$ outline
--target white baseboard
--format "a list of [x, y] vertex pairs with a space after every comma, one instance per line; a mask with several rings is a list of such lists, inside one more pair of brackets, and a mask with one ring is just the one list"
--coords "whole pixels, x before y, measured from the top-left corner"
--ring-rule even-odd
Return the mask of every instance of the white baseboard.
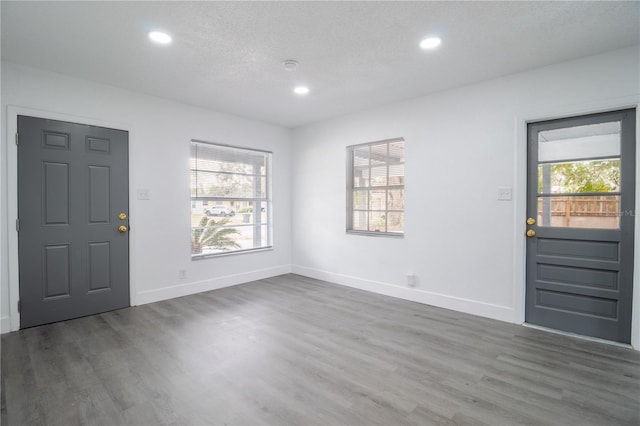
[[11, 324], [10, 317], [1, 317], [0, 320], [0, 334], [2, 334], [7, 333], [11, 331]]
[[[253, 271], [194, 282], [138, 293], [136, 297], [136, 306], [236, 285], [289, 273], [293, 273], [375, 293], [480, 316], [513, 323], [517, 323], [512, 308], [496, 305], [424, 291], [417, 288], [400, 287], [386, 283], [295, 265], [282, 265], [276, 267]], [[10, 317], [1, 317], [0, 322], [0, 333], [6, 333], [11, 330]]]
[[291, 265], [284, 265], [260, 270], [251, 271], [239, 274], [230, 275], [194, 282], [171, 286], [149, 291], [141, 292], [136, 295], [136, 305], [141, 305], [174, 298], [222, 288], [276, 276], [286, 274], [291, 272]]
[[425, 291], [418, 288], [401, 287], [386, 283], [364, 279], [356, 277], [324, 271], [292, 264], [291, 272], [297, 274], [371, 292], [416, 302], [489, 318], [512, 323], [516, 323], [514, 309], [509, 307], [490, 304], [462, 298]]

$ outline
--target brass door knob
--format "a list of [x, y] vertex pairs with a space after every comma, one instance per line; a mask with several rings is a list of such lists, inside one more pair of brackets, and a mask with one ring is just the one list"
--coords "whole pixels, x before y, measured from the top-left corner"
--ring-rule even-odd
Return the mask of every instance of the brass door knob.
[[127, 231], [127, 227], [123, 225], [122, 225], [118, 227], [118, 231], [121, 233], [125, 233]]
[[526, 223], [529, 225], [533, 225], [537, 222], [536, 221], [534, 218], [530, 217], [526, 220]]
[[121, 220], [125, 220], [127, 217], [128, 216], [124, 213], [120, 213], [118, 216], [119, 219]]
[[526, 236], [530, 238], [532, 237], [535, 237], [536, 233], [533, 229], [529, 229], [528, 231], [527, 229]]

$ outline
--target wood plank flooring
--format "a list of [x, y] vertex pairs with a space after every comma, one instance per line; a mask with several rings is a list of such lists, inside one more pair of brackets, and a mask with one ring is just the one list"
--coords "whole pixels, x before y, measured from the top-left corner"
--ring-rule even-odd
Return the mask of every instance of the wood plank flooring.
[[640, 425], [640, 353], [633, 350], [576, 339], [360, 291], [295, 275], [288, 275], [218, 290], [2, 335], [2, 425], [448, 425]]

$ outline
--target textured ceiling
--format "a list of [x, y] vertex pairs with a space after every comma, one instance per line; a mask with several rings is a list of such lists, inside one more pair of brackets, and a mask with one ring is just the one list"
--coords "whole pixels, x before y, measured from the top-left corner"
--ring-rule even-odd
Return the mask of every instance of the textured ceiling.
[[[640, 2], [628, 2], [204, 2], [105, 2], [1, 2], [2, 59], [250, 118], [293, 127], [418, 96], [542, 66], [638, 44], [640, 40]], [[146, 32], [159, 28], [170, 33], [175, 41], [167, 47], [149, 43]], [[436, 33], [444, 42], [437, 51], [423, 51], [417, 46], [422, 38]], [[284, 59], [297, 59], [301, 64], [296, 72], [285, 72], [281, 64]], [[304, 98], [291, 92], [296, 83], [306, 83], [312, 92]]]

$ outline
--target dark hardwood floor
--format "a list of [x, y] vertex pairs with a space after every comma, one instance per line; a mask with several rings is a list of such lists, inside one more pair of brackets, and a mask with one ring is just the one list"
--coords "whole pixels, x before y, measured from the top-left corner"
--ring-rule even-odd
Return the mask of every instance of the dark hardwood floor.
[[572, 338], [360, 291], [294, 275], [289, 275], [2, 335], [2, 425], [267, 425], [501, 425], [524, 424], [567, 425], [640, 425], [640, 353], [629, 349]]

